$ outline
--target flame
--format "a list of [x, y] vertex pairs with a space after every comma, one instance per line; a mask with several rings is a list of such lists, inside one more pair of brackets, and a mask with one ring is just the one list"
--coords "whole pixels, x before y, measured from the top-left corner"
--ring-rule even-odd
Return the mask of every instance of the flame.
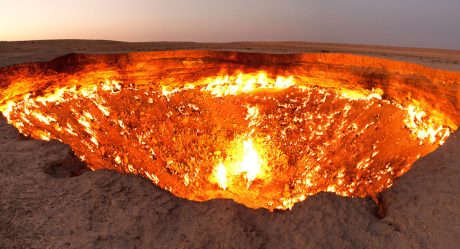
[[[444, 103], [427, 103], [429, 98], [401, 96], [390, 86], [378, 83], [363, 87], [357, 74], [347, 74], [341, 65], [341, 75], [330, 75], [317, 69], [293, 70], [288, 66], [273, 68], [261, 66], [256, 68], [239, 65], [235, 68], [189, 68], [183, 65], [174, 69], [175, 74], [145, 63], [140, 68], [135, 65], [119, 72], [132, 74], [122, 75], [116, 70], [109, 70], [106, 64], [82, 69], [74, 73], [42, 73], [32, 76], [21, 71], [10, 73], [18, 79], [3, 80], [6, 76], [0, 75], [0, 110], [10, 123], [17, 127], [21, 133], [44, 140], [57, 139], [71, 145], [77, 156], [88, 163], [92, 169], [108, 168], [144, 176], [162, 188], [184, 198], [201, 201], [216, 198], [231, 198], [250, 207], [261, 207], [286, 209], [318, 192], [328, 191], [345, 196], [364, 196], [381, 191], [390, 186], [396, 178], [408, 171], [414, 161], [432, 151], [445, 141], [457, 125], [443, 109]], [[419, 89], [409, 89], [417, 94]]]
[[205, 80], [203, 84], [206, 86], [201, 91], [206, 91], [217, 97], [221, 97], [229, 95], [237, 95], [243, 93], [247, 93], [252, 92], [256, 90], [267, 89], [276, 90], [285, 89], [295, 85], [295, 80], [294, 82], [293, 76], [286, 77], [282, 76], [277, 76], [276, 79], [270, 78], [268, 77], [266, 72], [261, 71], [256, 74], [245, 74], [240, 71], [237, 75], [229, 76], [231, 75], [220, 76], [213, 78], [212, 77]]
[[248, 182], [248, 184], [252, 183], [261, 172], [261, 167], [263, 163], [263, 162], [255, 148], [254, 148], [252, 139], [247, 139], [249, 140], [243, 141], [243, 150], [244, 150], [241, 162], [239, 164], [239, 168], [236, 172], [244, 173], [245, 177]]
[[219, 187], [225, 190], [227, 189], [227, 181], [228, 183], [227, 174], [227, 169], [223, 163], [219, 163], [214, 169], [214, 175], [216, 183], [220, 186]]
[[406, 125], [416, 137], [420, 139], [420, 143], [422, 144], [424, 140], [428, 140], [429, 143], [433, 144], [437, 142], [442, 145], [450, 134], [450, 129], [439, 124], [437, 120], [432, 116], [428, 116], [426, 112], [419, 107], [413, 104], [412, 104], [407, 107], [407, 113], [406, 117], [404, 121]]
[[234, 141], [233, 146], [228, 150], [229, 156], [225, 162], [226, 163], [219, 162], [214, 168], [213, 173], [210, 177], [210, 181], [218, 184], [219, 187], [225, 190], [232, 185], [239, 185], [242, 178], [245, 180], [246, 187], [249, 188], [255, 179], [261, 179], [264, 175], [264, 168], [266, 167], [267, 163], [262, 156], [264, 153], [261, 145], [256, 146], [252, 138], [247, 138], [244, 140], [238, 139]]

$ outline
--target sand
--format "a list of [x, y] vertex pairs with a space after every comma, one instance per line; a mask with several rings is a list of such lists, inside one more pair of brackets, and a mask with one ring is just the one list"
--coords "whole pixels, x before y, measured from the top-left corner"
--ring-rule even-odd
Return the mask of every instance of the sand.
[[[264, 209], [249, 209], [230, 200], [213, 200], [199, 203], [178, 198], [161, 189], [139, 176], [122, 174], [106, 170], [85, 172], [79, 176], [69, 177], [83, 166], [72, 154], [70, 147], [56, 141], [49, 142], [25, 139], [10, 125], [0, 117], [0, 248], [441, 248], [460, 248], [460, 177], [459, 158], [460, 138], [457, 131], [442, 147], [417, 161], [411, 170], [380, 196], [386, 215], [382, 218], [376, 217], [377, 207], [370, 198], [347, 198], [328, 193], [320, 193], [295, 206], [291, 211], [271, 213]], [[287, 53], [324, 50], [356, 53], [405, 60], [440, 68], [460, 71], [460, 52], [456, 51], [305, 43], [243, 43], [221, 44], [171, 43], [122, 43], [106, 41], [68, 41], [47, 41], [0, 43], [0, 60], [2, 66], [29, 61], [43, 61], [71, 52], [98, 53], [161, 49], [200, 49], [204, 48]]]
[[0, 67], [8, 65], [27, 62], [48, 61], [59, 56], [71, 53], [119, 53], [137, 51], [182, 50], [195, 50], [200, 49], [251, 52], [276, 53], [306, 53], [310, 52], [319, 53], [348, 53], [372, 56], [412, 62], [425, 65], [436, 68], [444, 69], [452, 71], [460, 71], [460, 50], [408, 48], [404, 48], [384, 46], [343, 44], [300, 42], [248, 42], [214, 43], [172, 42], [141, 42], [133, 43], [113, 41], [85, 40], [47, 40], [43, 41], [0, 42]]

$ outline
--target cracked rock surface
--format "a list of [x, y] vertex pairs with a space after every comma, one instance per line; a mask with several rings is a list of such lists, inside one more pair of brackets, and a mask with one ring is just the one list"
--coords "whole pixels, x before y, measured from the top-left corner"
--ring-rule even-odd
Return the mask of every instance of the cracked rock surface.
[[460, 140], [457, 134], [452, 135], [442, 147], [417, 162], [393, 187], [382, 194], [380, 200], [387, 214], [382, 220], [375, 217], [376, 207], [371, 199], [346, 198], [327, 193], [318, 194], [297, 205], [290, 211], [272, 213], [263, 209], [249, 209], [230, 200], [214, 200], [198, 203], [175, 197], [139, 176], [122, 174], [107, 170], [85, 171], [84, 165], [75, 158], [69, 146], [56, 141], [49, 142], [24, 139], [13, 126], [7, 124], [2, 115], [0, 123], [0, 248], [458, 248], [460, 244], [460, 192], [459, 156]]

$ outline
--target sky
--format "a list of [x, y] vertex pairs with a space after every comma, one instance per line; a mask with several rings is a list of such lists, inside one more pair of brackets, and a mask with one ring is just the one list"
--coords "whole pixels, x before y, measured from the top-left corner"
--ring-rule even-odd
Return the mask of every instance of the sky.
[[184, 41], [207, 42], [256, 41], [303, 41], [389, 45], [411, 47], [422, 47], [460, 49], [460, 0], [230, 0], [49, 0], [0, 0], [0, 40], [75, 39], [99, 39], [129, 41]]

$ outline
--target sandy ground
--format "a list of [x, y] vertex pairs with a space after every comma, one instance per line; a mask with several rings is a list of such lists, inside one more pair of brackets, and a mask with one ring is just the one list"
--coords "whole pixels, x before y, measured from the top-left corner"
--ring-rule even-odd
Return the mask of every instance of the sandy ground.
[[[385, 218], [376, 218], [376, 205], [369, 199], [339, 197], [329, 193], [318, 194], [295, 206], [291, 211], [271, 213], [262, 209], [256, 210], [247, 208], [230, 200], [216, 200], [200, 203], [180, 199], [158, 188], [139, 176], [127, 175], [105, 170], [85, 173], [76, 177], [68, 177], [82, 166], [73, 156], [69, 147], [56, 141], [48, 142], [25, 139], [1, 117], [0, 126], [0, 248], [440, 248], [460, 248], [460, 137], [458, 132], [450, 137], [441, 148], [417, 161], [413, 168], [380, 196], [386, 211]], [[162, 49], [200, 49], [204, 48], [289, 53], [304, 51], [335, 51], [357, 53], [411, 61], [440, 68], [460, 71], [460, 51], [409, 49], [329, 44], [293, 43], [243, 43], [221, 44], [171, 43], [123, 43], [103, 41], [58, 41], [42, 42], [26, 42], [0, 43], [0, 62], [2, 66], [29, 61], [42, 61], [70, 52], [96, 53]]]
[[308, 52], [323, 53], [333, 52], [340, 53], [349, 53], [361, 55], [367, 55], [411, 62], [452, 71], [460, 71], [460, 51], [456, 50], [405, 48], [382, 46], [364, 45], [297, 42], [244, 42], [222, 43], [166, 42], [144, 42], [132, 43], [113, 41], [69, 40], [50, 40], [46, 41], [0, 42], [0, 67], [13, 64], [28, 62], [47, 61], [59, 56], [71, 53], [118, 53], [136, 51], [179, 50], [201, 49], [252, 52], [277, 53], [304, 53]]

